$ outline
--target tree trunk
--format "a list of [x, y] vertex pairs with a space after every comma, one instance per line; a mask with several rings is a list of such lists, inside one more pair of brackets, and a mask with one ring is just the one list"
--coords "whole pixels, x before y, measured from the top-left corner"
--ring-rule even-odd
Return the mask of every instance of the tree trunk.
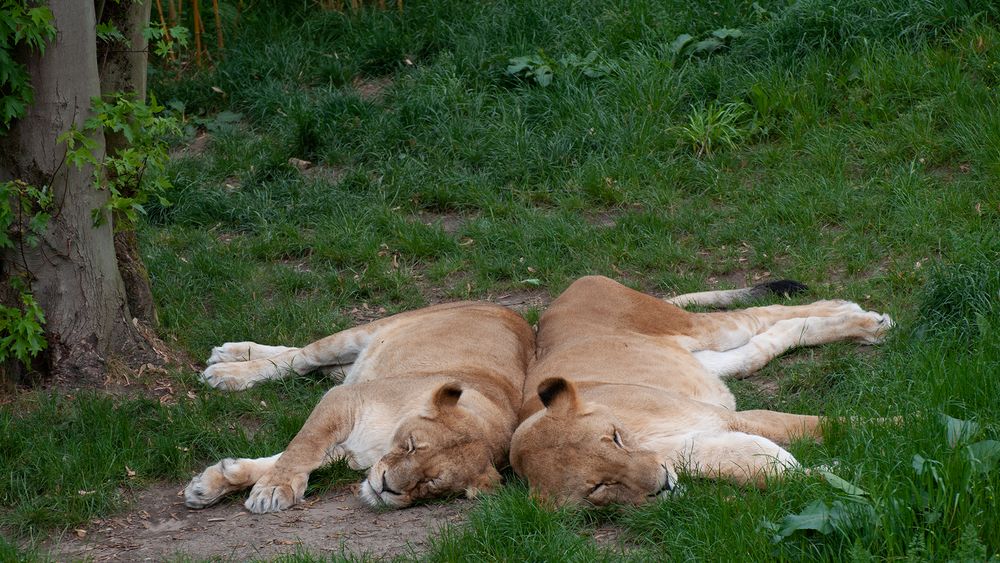
[[[97, 15], [100, 23], [110, 23], [126, 37], [128, 44], [116, 43], [99, 45], [98, 52], [100, 83], [102, 96], [109, 97], [118, 92], [132, 92], [138, 100], [146, 100], [147, 42], [142, 32], [149, 21], [151, 2], [109, 2], [105, 0], [95, 0], [95, 6], [101, 6], [102, 13]], [[114, 239], [119, 271], [123, 281], [130, 310], [134, 317], [151, 326], [156, 326], [158, 322], [147, 269], [142, 261], [135, 227], [124, 214], [116, 214], [114, 221], [115, 228]], [[129, 147], [123, 134], [109, 131], [105, 133], [107, 154], [113, 155]]]
[[[53, 0], [49, 2], [58, 36], [42, 54], [24, 52], [17, 54], [28, 66], [35, 101], [0, 144], [0, 180], [20, 179], [36, 186], [50, 186], [55, 204], [47, 229], [37, 246], [20, 245], [3, 253], [3, 276], [27, 273], [33, 293], [46, 316], [45, 333], [48, 344], [45, 361], [48, 372], [56, 377], [76, 383], [102, 383], [108, 361], [117, 357], [129, 364], [153, 360], [155, 355], [133, 324], [116, 258], [110, 219], [95, 227], [91, 211], [105, 207], [109, 194], [94, 188], [91, 167], [78, 168], [65, 162], [66, 146], [55, 139], [74, 125], [81, 130], [90, 113], [91, 98], [100, 95], [96, 50], [94, 4], [77, 0]], [[104, 151], [104, 135], [96, 135], [95, 157], [102, 158]]]

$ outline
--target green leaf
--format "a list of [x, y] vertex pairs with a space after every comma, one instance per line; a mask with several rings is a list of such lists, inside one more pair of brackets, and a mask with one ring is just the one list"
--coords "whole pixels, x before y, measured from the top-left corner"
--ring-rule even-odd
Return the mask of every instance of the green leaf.
[[986, 473], [994, 469], [1000, 462], [1000, 441], [992, 440], [985, 440], [969, 445], [966, 449], [969, 459], [974, 470], [980, 473]]
[[693, 41], [695, 39], [689, 34], [681, 34], [670, 44], [670, 48], [673, 53], [677, 55], [681, 55]]
[[822, 500], [816, 500], [799, 513], [786, 515], [777, 527], [775, 540], [779, 541], [799, 530], [815, 530], [827, 535], [833, 531], [831, 509]]
[[743, 32], [739, 29], [729, 28], [721, 28], [713, 31], [712, 36], [724, 41], [731, 39], [735, 39], [739, 38], [743, 36]]
[[102, 41], [109, 42], [126, 42], [125, 36], [111, 23], [106, 22], [97, 24], [96, 29], [97, 38]]
[[540, 280], [536, 278], [527, 278], [529, 279], [524, 279], [519, 282], [526, 285], [536, 286], [540, 286], [541, 284]]
[[694, 44], [693, 49], [693, 54], [709, 54], [723, 47], [723, 43], [717, 39], [713, 38], [707, 38]]
[[543, 65], [535, 70], [533, 74], [535, 80], [540, 86], [545, 87], [549, 86], [553, 79], [553, 73], [551, 68], [547, 65]]
[[977, 423], [954, 418], [941, 413], [940, 418], [946, 427], [946, 436], [949, 447], [956, 447], [960, 442], [968, 441], [978, 431], [979, 427]]
[[531, 69], [534, 63], [532, 62], [533, 57], [527, 56], [522, 56], [509, 59], [507, 69], [507, 73], [514, 75]]
[[826, 535], [836, 532], [842, 533], [855, 528], [873, 525], [877, 518], [873, 508], [866, 502], [857, 502], [847, 505], [838, 500], [827, 506], [822, 500], [816, 500], [797, 514], [786, 515], [779, 524], [765, 522], [765, 528], [777, 533], [771, 539], [776, 543], [799, 531], [816, 531]]
[[820, 469], [816, 471], [822, 475], [829, 485], [846, 493], [846, 494], [859, 497], [868, 495], [868, 493], [855, 485], [824, 469]]

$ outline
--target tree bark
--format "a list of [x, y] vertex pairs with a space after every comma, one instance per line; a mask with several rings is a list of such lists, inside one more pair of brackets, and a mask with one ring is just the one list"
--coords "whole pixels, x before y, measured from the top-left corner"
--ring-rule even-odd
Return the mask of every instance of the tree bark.
[[[25, 51], [17, 55], [28, 66], [35, 101], [0, 144], [0, 180], [20, 179], [36, 186], [50, 186], [55, 206], [46, 231], [37, 246], [19, 245], [3, 253], [3, 276], [27, 274], [33, 294], [46, 315], [45, 333], [48, 344], [44, 360], [49, 374], [74, 383], [100, 384], [105, 377], [107, 361], [117, 357], [129, 365], [156, 359], [152, 349], [134, 326], [116, 260], [111, 220], [95, 226], [91, 211], [104, 208], [109, 194], [94, 188], [92, 167], [78, 168], [65, 162], [66, 146], [55, 139], [74, 125], [81, 130], [90, 113], [91, 98], [100, 95], [96, 48], [94, 3], [75, 0], [53, 0], [49, 2], [58, 37], [48, 45], [43, 56]], [[99, 160], [105, 152], [104, 136], [97, 134], [95, 155]]]
[[[102, 96], [110, 97], [119, 92], [132, 92], [138, 100], [146, 100], [147, 62], [147, 42], [142, 32], [149, 21], [151, 2], [112, 2], [96, 0], [94, 6], [102, 6], [102, 13], [98, 14], [99, 23], [111, 23], [127, 38], [127, 44], [115, 43], [99, 45], [98, 51], [99, 71]], [[116, 255], [130, 310], [134, 317], [151, 326], [156, 326], [158, 321], [148, 273], [140, 254], [135, 226], [122, 214], [117, 214], [114, 218], [115, 231], [114, 235]], [[109, 131], [105, 133], [107, 154], [113, 155], [129, 147], [123, 134]]]

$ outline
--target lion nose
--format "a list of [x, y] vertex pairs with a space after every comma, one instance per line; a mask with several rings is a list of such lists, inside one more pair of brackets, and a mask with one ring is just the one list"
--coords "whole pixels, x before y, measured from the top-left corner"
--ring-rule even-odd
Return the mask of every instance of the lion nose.
[[664, 470], [665, 474], [664, 483], [656, 492], [646, 495], [651, 498], [656, 497], [665, 492], [672, 492], [675, 487], [675, 483], [672, 482], [670, 472], [665, 464], [661, 464], [661, 466]]
[[665, 472], [665, 481], [661, 491], [672, 491], [676, 485], [672, 481], [670, 472], [667, 466], [664, 464], [662, 466]]
[[401, 493], [390, 488], [387, 482], [385, 473], [383, 473], [382, 478], [382, 492], [388, 493], [399, 496]]

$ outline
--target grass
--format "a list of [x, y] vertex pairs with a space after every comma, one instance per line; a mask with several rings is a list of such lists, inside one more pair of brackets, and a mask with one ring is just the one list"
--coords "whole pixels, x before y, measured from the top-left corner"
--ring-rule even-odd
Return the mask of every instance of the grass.
[[[829, 534], [798, 532], [776, 544], [762, 522], [778, 522], [816, 502], [855, 502], [818, 479], [792, 479], [762, 491], [691, 481], [685, 498], [623, 512], [547, 511], [534, 504], [517, 481], [477, 504], [466, 526], [449, 529], [432, 544], [429, 559], [807, 559], [984, 559], [1000, 551], [996, 472], [975, 474], [964, 444], [949, 445], [940, 413], [979, 425], [967, 443], [997, 438], [1000, 228], [1000, 13], [992, 2], [758, 2], [658, 2], [631, 0], [614, 3], [520, 0], [513, 2], [407, 2], [405, 13], [366, 11], [348, 15], [270, 2], [255, 3], [215, 69], [182, 76], [154, 70], [150, 85], [160, 101], [182, 101], [188, 121], [211, 124], [206, 149], [178, 157], [170, 167], [173, 206], [151, 208], [141, 237], [166, 341], [200, 359], [222, 340], [301, 344], [361, 321], [438, 301], [531, 292], [554, 296], [580, 274], [602, 273], [649, 292], [670, 293], [746, 285], [764, 277], [792, 277], [811, 285], [813, 298], [847, 298], [892, 314], [900, 323], [889, 343], [870, 354], [846, 344], [801, 351], [770, 365], [756, 380], [733, 383], [740, 407], [855, 416], [908, 415], [905, 425], [834, 428], [823, 445], [797, 444], [792, 451], [808, 466], [840, 462], [836, 473], [867, 491], [874, 517], [854, 517]], [[25, 393], [0, 410], [1, 525], [19, 539], [36, 537], [118, 510], [134, 491], [156, 480], [182, 481], [194, 470], [224, 455], [270, 454], [290, 439], [327, 383], [311, 379], [274, 383], [233, 396], [203, 389], [190, 373], [176, 373], [174, 404], [93, 394]], [[540, 53], [553, 59], [594, 51], [610, 72], [596, 79], [557, 66], [549, 87], [506, 74], [507, 59]], [[720, 27], [744, 31], [727, 49], [687, 59], [673, 56], [669, 44], [684, 32], [701, 39]], [[585, 536], [599, 525], [621, 528], [626, 550], [597, 545]], [[355, 477], [346, 468], [335, 468], [314, 484], [321, 489]], [[362, 97], [354, 80], [387, 84], [378, 97]], [[913, 469], [914, 455], [937, 462], [938, 477]], [[312, 160], [317, 167], [300, 173], [288, 159]], [[213, 118], [220, 111], [237, 112], [237, 120]], [[777, 381], [773, 392], [752, 381]], [[719, 108], [740, 108], [720, 119]]]

